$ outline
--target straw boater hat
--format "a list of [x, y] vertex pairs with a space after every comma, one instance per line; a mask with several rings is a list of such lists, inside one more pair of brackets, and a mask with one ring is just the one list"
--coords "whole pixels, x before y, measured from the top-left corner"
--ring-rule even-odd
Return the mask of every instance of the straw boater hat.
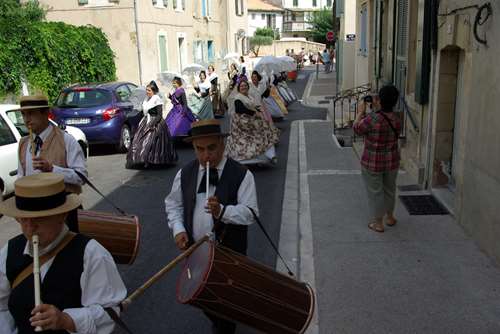
[[21, 97], [20, 102], [20, 106], [19, 110], [25, 110], [38, 109], [49, 108], [48, 98], [46, 96], [42, 95], [32, 95], [28, 96], [25, 96]]
[[202, 120], [191, 123], [191, 128], [188, 134], [188, 137], [183, 140], [186, 142], [190, 142], [194, 139], [214, 136], [225, 137], [229, 135], [226, 133], [222, 133], [220, 121], [213, 119], [209, 120]]
[[82, 200], [75, 194], [66, 194], [65, 189], [64, 178], [62, 175], [53, 173], [41, 173], [23, 177], [15, 181], [15, 196], [3, 202], [0, 202], [0, 213], [10, 217], [21, 218], [33, 218], [50, 216], [68, 212], [80, 206]]

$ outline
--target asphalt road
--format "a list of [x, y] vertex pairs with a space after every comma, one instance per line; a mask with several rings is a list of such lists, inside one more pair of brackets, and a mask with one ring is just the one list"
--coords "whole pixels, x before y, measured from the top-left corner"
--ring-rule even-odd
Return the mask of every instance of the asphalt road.
[[[113, 154], [101, 150], [92, 152], [88, 162], [89, 173], [93, 181], [117, 203], [128, 212], [140, 216], [142, 230], [140, 250], [135, 263], [131, 266], [119, 266], [120, 271], [130, 293], [144, 282], [172, 259], [179, 254], [174, 244], [172, 235], [167, 225], [164, 210], [164, 199], [170, 190], [173, 179], [178, 169], [185, 163], [194, 158], [193, 150], [188, 145], [178, 147], [179, 163], [175, 166], [167, 169], [132, 171], [124, 169], [125, 155]], [[185, 333], [211, 333], [210, 323], [199, 309], [177, 303], [175, 296], [177, 277], [181, 268], [176, 268], [134, 302], [122, 317], [134, 333], [144, 334]], [[278, 163], [274, 168], [251, 168], [256, 180], [260, 215], [273, 241], [278, 244], [281, 221], [281, 212], [286, 170], [290, 125], [293, 120], [304, 119], [324, 119], [326, 115], [325, 110], [305, 107], [298, 102], [289, 107], [290, 112], [286, 120], [276, 124], [281, 130], [281, 141], [277, 147]], [[248, 256], [271, 267], [275, 267], [276, 257], [271, 247], [256, 224], [250, 226]], [[105, 211], [111, 211], [107, 204], [99, 200], [91, 190], [87, 189], [85, 193], [87, 208]], [[304, 91], [310, 71], [303, 70], [297, 82], [289, 84], [300, 98]], [[239, 326], [237, 333], [256, 333], [253, 330]], [[115, 333], [125, 333], [118, 328]]]

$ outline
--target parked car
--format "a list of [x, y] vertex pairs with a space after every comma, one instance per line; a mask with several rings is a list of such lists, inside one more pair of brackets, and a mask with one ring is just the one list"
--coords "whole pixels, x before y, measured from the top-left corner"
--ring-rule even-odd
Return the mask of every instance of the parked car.
[[[18, 159], [18, 143], [21, 138], [29, 133], [27, 128], [24, 123], [21, 112], [19, 110], [19, 105], [6, 105], [0, 105], [0, 193], [4, 196], [10, 194], [14, 189], [14, 182], [17, 177]], [[88, 155], [88, 143], [85, 135], [80, 129], [70, 126], [63, 126], [61, 128], [75, 138], [81, 147], [86, 159]], [[55, 126], [59, 126], [54, 120], [49, 120]]]
[[136, 109], [130, 99], [130, 95], [137, 86], [128, 82], [112, 82], [97, 84], [76, 84], [62, 90], [56, 101], [52, 110], [53, 119], [58, 123], [78, 127], [85, 133], [90, 144], [114, 144], [119, 151], [124, 152], [128, 150], [132, 138], [143, 115], [142, 111]]

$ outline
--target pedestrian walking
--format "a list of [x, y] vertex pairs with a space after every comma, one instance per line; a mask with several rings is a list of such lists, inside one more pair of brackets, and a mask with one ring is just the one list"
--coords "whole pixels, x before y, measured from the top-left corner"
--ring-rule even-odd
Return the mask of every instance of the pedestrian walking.
[[91, 333], [108, 334], [113, 332], [114, 323], [108, 313], [120, 314], [119, 304], [126, 296], [127, 292], [113, 259], [109, 252], [96, 241], [83, 235], [70, 232], [64, 222], [67, 213], [80, 206], [81, 200], [77, 194], [69, 194], [65, 191], [64, 178], [61, 174], [51, 173], [42, 173], [19, 178], [15, 183], [15, 196], [0, 203], [0, 213], [17, 219], [23, 233], [11, 239], [0, 251], [0, 334], [19, 333], [35, 333], [35, 327], [47, 333]]
[[[371, 100], [366, 98], [358, 107], [358, 113], [354, 125], [355, 133], [364, 137], [364, 148], [361, 160], [363, 178], [367, 191], [371, 217], [368, 227], [377, 232], [384, 232], [384, 225], [383, 220], [385, 215], [387, 226], [394, 226], [397, 222], [394, 216], [396, 182], [400, 161], [400, 155], [398, 145], [398, 140], [401, 127], [401, 122], [393, 110], [398, 101], [399, 95], [398, 89], [390, 84], [381, 88], [377, 96], [373, 96]], [[373, 112], [367, 114], [366, 110], [368, 103], [372, 103]]]
[[167, 126], [163, 117], [163, 100], [159, 94], [159, 89], [155, 81], [151, 81], [146, 87], [146, 98], [143, 102], [142, 106], [144, 115], [140, 123], [127, 153], [126, 164], [126, 168], [138, 168], [154, 166], [169, 165], [174, 164], [177, 160], [177, 154]]
[[325, 48], [322, 53], [321, 56], [322, 61], [324, 65], [324, 69], [325, 73], [330, 73], [331, 71], [331, 67], [330, 54], [326, 48]]
[[[25, 176], [46, 172], [51, 172], [63, 175], [66, 192], [71, 193], [80, 194], [82, 191], [83, 180], [78, 176], [77, 172], [87, 176], [87, 171], [84, 153], [81, 147], [73, 137], [64, 131], [53, 125], [49, 121], [49, 114], [50, 108], [47, 97], [42, 95], [35, 95], [31, 96], [23, 96], [20, 101], [20, 109], [24, 123], [29, 130], [29, 135], [22, 137], [19, 143], [18, 156], [18, 170], [17, 174], [18, 178]], [[76, 209], [67, 214], [66, 222], [71, 231], [78, 232], [77, 211]]]
[[[196, 154], [196, 158], [183, 167], [175, 177], [170, 194], [165, 198], [165, 205], [168, 224], [173, 233], [177, 247], [181, 250], [185, 250], [192, 244], [202, 238], [208, 233], [214, 231], [217, 238], [222, 245], [242, 254], [246, 254], [247, 248], [247, 235], [248, 225], [254, 221], [250, 208], [258, 213], [256, 189], [253, 174], [240, 164], [229, 157], [224, 156], [225, 147], [224, 139], [227, 135], [221, 132], [221, 126], [219, 120], [204, 120], [193, 123], [190, 135], [185, 141], [192, 142]], [[236, 324], [230, 321], [206, 313], [212, 322], [214, 334], [235, 334]], [[208, 186], [206, 181], [207, 165], [210, 171]]]

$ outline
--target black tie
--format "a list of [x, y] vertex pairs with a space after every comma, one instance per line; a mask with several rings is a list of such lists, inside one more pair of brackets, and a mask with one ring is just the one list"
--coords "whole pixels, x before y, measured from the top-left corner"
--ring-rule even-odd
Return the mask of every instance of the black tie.
[[41, 148], [43, 144], [43, 142], [41, 138], [37, 135], [34, 140], [35, 146], [35, 155], [37, 155], [37, 154]]
[[[214, 186], [216, 187], [218, 183], [219, 178], [217, 169], [215, 168], [210, 168], [209, 171], [209, 183]], [[206, 191], [206, 170], [203, 174], [203, 176], [199, 186], [198, 193], [205, 193]]]

